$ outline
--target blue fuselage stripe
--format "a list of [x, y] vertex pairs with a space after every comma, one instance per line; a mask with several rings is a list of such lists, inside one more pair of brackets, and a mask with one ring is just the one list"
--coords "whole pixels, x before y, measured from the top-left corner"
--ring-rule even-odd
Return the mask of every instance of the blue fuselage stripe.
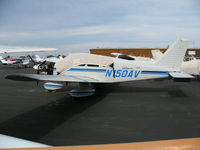
[[168, 75], [168, 72], [166, 71], [142, 71], [141, 74], [146, 74], [159, 75]]
[[92, 69], [78, 68], [72, 68], [67, 71], [78, 72], [92, 72], [105, 73], [106, 71], [106, 69]]
[[[106, 69], [93, 69], [79, 68], [72, 68], [66, 71], [79, 72], [91, 72], [102, 73], [106, 73]], [[166, 71], [141, 71], [141, 74], [158, 75], [168, 75], [168, 72]]]

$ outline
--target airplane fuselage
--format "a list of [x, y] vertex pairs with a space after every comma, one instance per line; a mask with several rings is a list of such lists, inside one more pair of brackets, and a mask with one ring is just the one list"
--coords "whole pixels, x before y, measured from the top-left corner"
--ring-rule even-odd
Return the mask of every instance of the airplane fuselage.
[[86, 76], [89, 78], [93, 79], [97, 79], [97, 81], [104, 82], [119, 82], [135, 80], [153, 79], [158, 78], [164, 78], [168, 77], [168, 71], [166, 68], [160, 67], [156, 65], [152, 62], [153, 63], [141, 62], [136, 62], [127, 60], [115, 59], [114, 62], [114, 67], [106, 66], [108, 67], [92, 67], [86, 66], [80, 67], [82, 66], [76, 66], [72, 67], [69, 69], [62, 72], [61, 75], [84, 76], [82, 77]]

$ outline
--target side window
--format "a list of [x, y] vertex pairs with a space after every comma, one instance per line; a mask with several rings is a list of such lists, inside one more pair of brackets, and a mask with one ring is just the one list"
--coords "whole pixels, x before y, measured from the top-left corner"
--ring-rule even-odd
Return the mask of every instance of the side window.
[[99, 67], [99, 65], [91, 64], [87, 64], [88, 67]]
[[79, 64], [81, 65], [77, 65], [80, 66], [85, 66], [85, 64]]

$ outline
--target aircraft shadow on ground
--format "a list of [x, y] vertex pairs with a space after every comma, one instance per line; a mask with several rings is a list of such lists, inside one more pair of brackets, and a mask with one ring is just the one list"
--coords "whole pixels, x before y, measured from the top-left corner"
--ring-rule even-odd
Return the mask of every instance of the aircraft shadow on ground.
[[3, 134], [16, 137], [25, 139], [33, 141], [37, 141], [46, 135], [51, 131], [75, 115], [81, 113], [94, 105], [104, 99], [105, 96], [109, 93], [118, 93], [116, 92], [124, 93], [133, 92], [137, 93], [148, 92], [168, 92], [171, 97], [188, 97], [184, 93], [179, 87], [173, 86], [168, 86], [161, 88], [158, 87], [154, 88], [145, 87], [123, 86], [106, 86], [106, 88], [97, 88], [96, 94], [94, 96], [83, 98], [77, 98], [75, 99], [71, 97], [67, 96], [32, 110], [19, 115], [4, 122], [0, 124], [0, 133]]
[[3, 134], [16, 137], [33, 141], [37, 141], [47, 134], [52, 130], [66, 121], [75, 115], [79, 114], [80, 113], [99, 102], [100, 101], [105, 97], [107, 93], [103, 92], [99, 88], [100, 92], [97, 91], [97, 94], [93, 96], [85, 98], [76, 98], [68, 97], [66, 96], [53, 102], [49, 103], [48, 104], [27, 112], [26, 112], [6, 121], [0, 124], [0, 133]]
[[123, 86], [117, 85], [115, 88], [114, 85], [111, 89], [111, 87], [105, 87], [107, 92], [112, 93], [110, 92], [115, 93], [133, 93], [131, 92], [136, 93], [142, 93], [147, 92], [152, 93], [167, 92], [170, 96], [171, 97], [178, 97], [176, 98], [180, 97], [181, 98], [188, 97], [185, 92], [181, 90], [179, 86], [174, 85], [170, 86], [156, 87], [144, 87], [128, 86]]

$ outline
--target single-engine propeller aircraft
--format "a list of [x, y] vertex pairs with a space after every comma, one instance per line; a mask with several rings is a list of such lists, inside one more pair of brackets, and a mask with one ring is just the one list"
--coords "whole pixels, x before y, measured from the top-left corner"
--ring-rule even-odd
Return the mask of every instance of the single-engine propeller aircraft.
[[136, 60], [126, 59], [126, 57], [119, 57], [115, 58], [111, 57], [84, 53], [75, 54], [71, 54], [66, 57], [62, 60], [56, 63], [53, 67], [53, 72], [46, 75], [38, 74], [15, 74], [7, 75], [6, 79], [18, 80], [23, 81], [49, 81], [44, 84], [44, 88], [50, 91], [58, 90], [63, 88], [63, 84], [57, 82], [67, 82], [79, 83], [78, 88], [70, 91], [69, 94], [74, 97], [80, 97], [93, 95], [95, 92], [94, 85], [97, 83], [101, 84], [110, 83], [117, 83], [130, 81], [151, 79], [164, 78], [171, 77], [175, 79], [179, 79], [184, 80], [189, 79], [194, 77], [184, 72], [180, 71], [180, 67], [184, 58], [189, 41], [188, 39], [177, 39], [168, 49], [162, 57], [155, 61], [142, 61]]

